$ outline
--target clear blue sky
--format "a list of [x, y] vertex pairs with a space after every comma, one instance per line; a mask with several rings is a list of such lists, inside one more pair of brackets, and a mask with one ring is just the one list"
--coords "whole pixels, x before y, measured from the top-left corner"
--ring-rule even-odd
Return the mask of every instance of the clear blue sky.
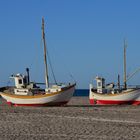
[[[77, 88], [88, 88], [90, 81], [97, 75], [105, 77], [108, 82], [116, 82], [118, 72], [121, 76], [121, 81], [123, 74], [123, 39], [126, 38], [128, 43], [127, 54], [127, 69], [128, 75], [140, 66], [140, 0], [1, 0], [0, 3], [0, 66], [0, 86], [6, 85], [9, 80], [10, 75], [15, 73], [25, 73], [25, 68], [29, 66], [31, 74], [31, 80], [39, 82], [43, 82], [44, 80], [43, 49], [41, 46], [41, 19], [44, 15], [45, 20], [47, 44], [57, 80], [61, 82], [65, 82], [71, 81], [69, 74], [71, 72], [77, 83]], [[140, 84], [140, 74], [138, 74], [128, 83], [133, 84]]]

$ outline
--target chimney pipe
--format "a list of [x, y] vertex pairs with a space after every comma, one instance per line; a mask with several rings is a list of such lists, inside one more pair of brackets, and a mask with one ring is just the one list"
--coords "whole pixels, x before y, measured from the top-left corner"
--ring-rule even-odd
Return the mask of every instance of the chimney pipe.
[[29, 86], [30, 82], [30, 77], [29, 72], [29, 68], [26, 68], [27, 76], [27, 83]]

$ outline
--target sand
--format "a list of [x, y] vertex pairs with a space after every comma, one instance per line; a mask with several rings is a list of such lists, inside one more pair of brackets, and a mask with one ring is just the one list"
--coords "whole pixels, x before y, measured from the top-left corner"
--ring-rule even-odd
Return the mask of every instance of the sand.
[[88, 97], [73, 97], [67, 106], [61, 107], [13, 107], [6, 105], [4, 100], [0, 99], [0, 140], [45, 140], [43, 139], [50, 140], [136, 140], [140, 139], [139, 134], [140, 136], [140, 106], [125, 105], [117, 106], [91, 106], [88, 101]]

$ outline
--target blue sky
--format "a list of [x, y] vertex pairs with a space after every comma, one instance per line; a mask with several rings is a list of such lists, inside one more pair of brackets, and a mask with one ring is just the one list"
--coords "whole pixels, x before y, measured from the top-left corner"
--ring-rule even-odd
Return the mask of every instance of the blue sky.
[[[45, 19], [45, 28], [47, 44], [52, 63], [57, 80], [61, 82], [66, 82], [73, 81], [69, 75], [72, 74], [77, 83], [77, 88], [88, 88], [90, 81], [97, 75], [105, 77], [108, 82], [117, 82], [117, 75], [120, 74], [122, 81], [123, 71], [123, 39], [126, 38], [128, 44], [127, 53], [127, 71], [128, 76], [140, 66], [140, 17], [140, 0], [71, 0], [0, 0], [0, 60], [1, 64], [0, 71], [0, 86], [7, 85], [10, 75], [15, 73], [25, 73], [25, 68], [29, 66], [32, 81], [44, 82], [43, 48], [41, 46], [41, 21], [42, 15]], [[129, 84], [140, 84], [140, 73], [139, 73], [129, 81]]]

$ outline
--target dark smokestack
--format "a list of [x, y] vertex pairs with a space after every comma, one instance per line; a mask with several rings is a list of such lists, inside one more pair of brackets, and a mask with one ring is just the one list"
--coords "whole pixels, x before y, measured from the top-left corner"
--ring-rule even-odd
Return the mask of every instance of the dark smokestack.
[[26, 68], [27, 76], [27, 83], [29, 86], [30, 82], [30, 77], [29, 72], [29, 68]]
[[118, 85], [117, 83], [118, 86], [119, 91], [120, 89], [120, 75], [118, 73]]

